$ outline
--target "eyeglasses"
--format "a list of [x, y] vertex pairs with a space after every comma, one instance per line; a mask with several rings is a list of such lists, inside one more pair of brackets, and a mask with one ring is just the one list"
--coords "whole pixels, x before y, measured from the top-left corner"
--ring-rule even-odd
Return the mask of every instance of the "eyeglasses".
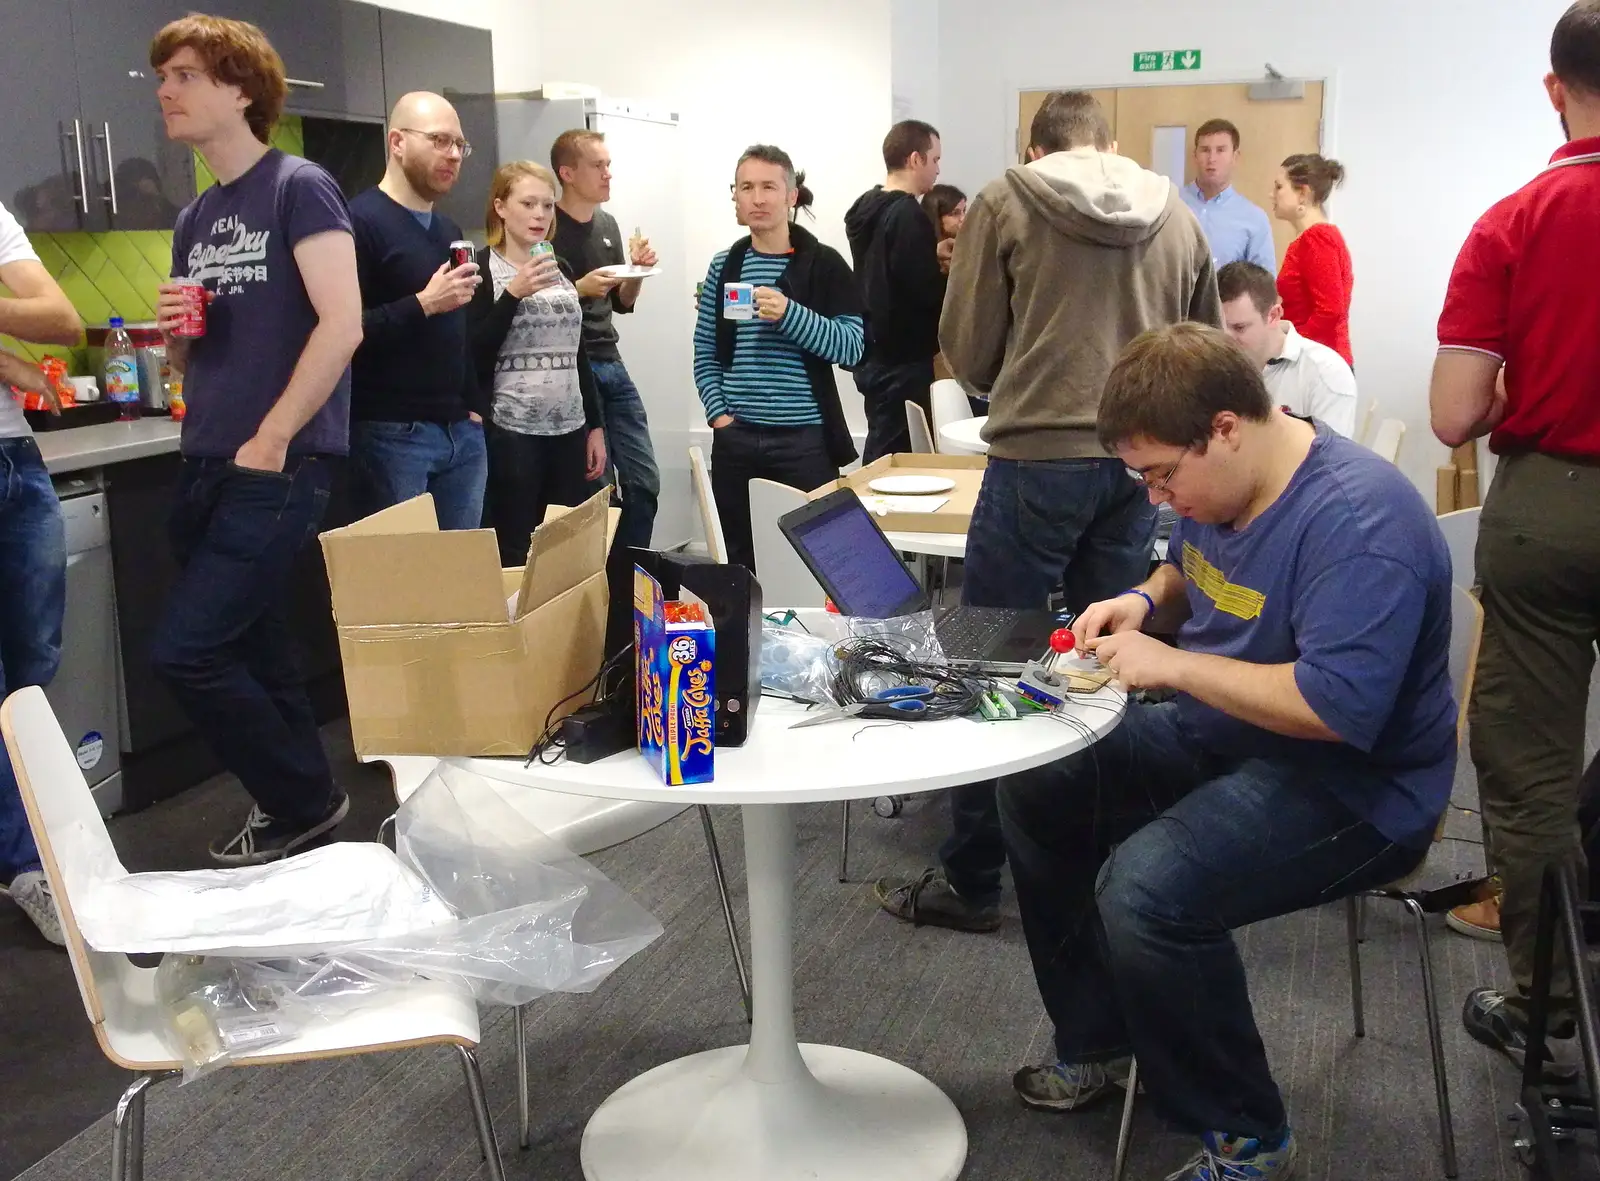
[[427, 132], [406, 128], [395, 128], [403, 133], [420, 135], [428, 139], [434, 148], [441, 153], [447, 153], [453, 148], [458, 150], [463, 160], [471, 156], [473, 150], [472, 146], [466, 139], [443, 132]]
[[1191, 448], [1185, 448], [1173, 465], [1159, 481], [1152, 482], [1148, 471], [1141, 471], [1130, 467], [1126, 469], [1130, 477], [1140, 482], [1150, 491], [1165, 494], [1169, 485], [1181, 465], [1182, 461], [1190, 452]]

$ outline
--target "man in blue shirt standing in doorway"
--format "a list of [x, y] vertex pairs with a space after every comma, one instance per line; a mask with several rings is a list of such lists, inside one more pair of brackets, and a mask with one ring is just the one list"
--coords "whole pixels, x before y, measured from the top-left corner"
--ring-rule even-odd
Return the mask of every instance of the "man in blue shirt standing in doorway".
[[1232, 177], [1240, 156], [1240, 133], [1232, 122], [1218, 118], [1203, 123], [1195, 134], [1195, 180], [1181, 188], [1182, 199], [1196, 215], [1212, 248], [1215, 269], [1239, 260], [1255, 263], [1275, 275], [1277, 266], [1271, 226], [1266, 212], [1232, 187]]

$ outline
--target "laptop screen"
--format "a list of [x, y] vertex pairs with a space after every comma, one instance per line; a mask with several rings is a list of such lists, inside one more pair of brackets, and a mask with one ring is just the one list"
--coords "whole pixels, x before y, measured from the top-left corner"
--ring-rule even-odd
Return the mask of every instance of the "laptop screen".
[[852, 492], [831, 494], [827, 509], [784, 530], [843, 614], [865, 618], [887, 618], [914, 608], [913, 604], [922, 596], [922, 589], [898, 557], [858, 497]]

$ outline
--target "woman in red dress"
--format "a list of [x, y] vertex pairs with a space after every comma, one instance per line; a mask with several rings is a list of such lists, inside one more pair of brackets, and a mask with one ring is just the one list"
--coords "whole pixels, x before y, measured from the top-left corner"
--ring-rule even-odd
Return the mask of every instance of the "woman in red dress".
[[1284, 315], [1301, 335], [1333, 349], [1353, 366], [1348, 320], [1353, 284], [1352, 260], [1341, 231], [1328, 220], [1324, 207], [1333, 189], [1344, 180], [1343, 165], [1316, 154], [1296, 154], [1285, 159], [1273, 184], [1273, 214], [1294, 226], [1295, 237], [1287, 249], [1277, 277]]

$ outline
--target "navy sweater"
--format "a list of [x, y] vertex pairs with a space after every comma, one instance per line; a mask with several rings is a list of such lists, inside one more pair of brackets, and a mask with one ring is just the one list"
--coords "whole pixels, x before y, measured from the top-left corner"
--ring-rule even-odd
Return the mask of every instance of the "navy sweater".
[[430, 226], [424, 230], [413, 213], [375, 187], [356, 196], [349, 204], [362, 298], [364, 339], [352, 359], [351, 414], [352, 420], [451, 423], [466, 417], [473, 380], [465, 308], [431, 317], [425, 316], [416, 297], [440, 265], [448, 260], [450, 242], [463, 236], [457, 224], [435, 210]]

